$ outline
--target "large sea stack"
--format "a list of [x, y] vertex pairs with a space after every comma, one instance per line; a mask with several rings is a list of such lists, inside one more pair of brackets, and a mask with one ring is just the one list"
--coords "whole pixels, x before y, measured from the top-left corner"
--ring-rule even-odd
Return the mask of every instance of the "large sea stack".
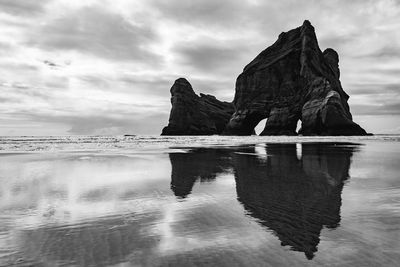
[[[344, 92], [340, 82], [339, 57], [336, 51], [330, 48], [322, 52], [319, 48], [313, 25], [306, 20], [301, 27], [280, 34], [278, 39], [274, 44], [263, 51], [252, 61], [245, 68], [236, 81], [235, 97], [233, 101], [234, 113], [231, 104], [219, 101], [211, 96], [206, 96], [214, 102], [213, 107], [218, 106], [218, 112], [208, 109], [209, 105], [197, 104], [209, 101], [199, 101], [190, 85], [186, 80], [178, 79], [171, 89], [172, 99], [172, 109], [168, 126], [163, 131], [162, 135], [188, 135], [215, 134], [238, 135], [250, 135], [254, 133], [254, 129], [262, 119], [268, 118], [264, 129], [260, 135], [296, 135], [297, 122], [301, 119], [301, 128], [298, 133], [304, 135], [364, 135], [368, 134], [359, 125], [353, 122], [348, 103], [349, 96]], [[225, 120], [227, 114], [231, 114], [229, 121], [224, 128], [220, 126]], [[175, 93], [179, 84], [179, 94]], [[217, 119], [214, 118], [213, 114], [217, 114]], [[217, 123], [218, 127], [212, 125]]]

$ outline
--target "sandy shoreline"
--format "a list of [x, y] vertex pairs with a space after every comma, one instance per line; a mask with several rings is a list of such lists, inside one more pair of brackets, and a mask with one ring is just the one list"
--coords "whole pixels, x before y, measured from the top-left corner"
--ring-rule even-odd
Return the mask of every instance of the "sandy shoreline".
[[338, 142], [367, 143], [365, 142], [400, 142], [400, 135], [376, 135], [374, 136], [320, 136], [316, 137], [310, 136], [216, 136], [178, 136], [174, 137], [154, 136], [50, 136], [46, 137], [36, 136], [4, 136], [0, 137], [0, 153], [18, 152], [69, 151], [73, 152], [88, 151], [98, 152], [103, 151], [130, 151], [166, 149], [173, 147], [191, 147], [214, 146], [233, 146], [254, 144], [261, 143], [315, 143]]

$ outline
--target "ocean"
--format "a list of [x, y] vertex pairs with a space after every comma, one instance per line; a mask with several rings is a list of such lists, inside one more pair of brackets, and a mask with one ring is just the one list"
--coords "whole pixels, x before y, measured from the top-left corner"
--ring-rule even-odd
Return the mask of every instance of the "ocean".
[[191, 136], [171, 137], [149, 136], [54, 136], [48, 137], [14, 136], [0, 137], [0, 266], [398, 266], [400, 259], [400, 135], [377, 135], [361, 137], [275, 137]]

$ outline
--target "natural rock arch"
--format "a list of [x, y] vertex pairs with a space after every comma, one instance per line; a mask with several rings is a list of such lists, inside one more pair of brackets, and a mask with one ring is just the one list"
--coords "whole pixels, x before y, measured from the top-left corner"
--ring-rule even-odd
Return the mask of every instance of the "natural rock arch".
[[[183, 84], [179, 78], [171, 89], [172, 96], [171, 101], [173, 105], [168, 126], [164, 128], [162, 135], [201, 134], [248, 135], [254, 134], [254, 129], [261, 120], [268, 118], [266, 125], [260, 135], [297, 135], [296, 129], [298, 121], [302, 120], [302, 126], [298, 134], [307, 135], [364, 135], [368, 134], [359, 125], [353, 122], [348, 103], [349, 96], [344, 92], [340, 81], [339, 56], [331, 47], [322, 52], [319, 48], [313, 25], [306, 20], [301, 27], [280, 34], [278, 39], [274, 44], [263, 51], [252, 61], [245, 68], [236, 81], [235, 96], [232, 104], [215, 100], [209, 101], [210, 95], [205, 98], [195, 95], [189, 83], [185, 79], [189, 94], [175, 94], [177, 83]], [[186, 120], [181, 117], [187, 118], [187, 114], [195, 114]], [[220, 127], [225, 121], [227, 127]]]

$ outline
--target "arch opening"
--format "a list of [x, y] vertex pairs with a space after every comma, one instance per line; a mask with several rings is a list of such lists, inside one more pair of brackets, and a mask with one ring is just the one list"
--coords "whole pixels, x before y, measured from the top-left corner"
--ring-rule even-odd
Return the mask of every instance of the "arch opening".
[[302, 126], [302, 122], [300, 118], [297, 122], [296, 131], [297, 134], [299, 134], [299, 132]]
[[254, 129], [256, 134], [256, 135], [260, 135], [260, 133], [264, 130], [266, 123], [268, 119], [269, 118], [264, 118], [266, 119], [263, 119], [258, 123]]

